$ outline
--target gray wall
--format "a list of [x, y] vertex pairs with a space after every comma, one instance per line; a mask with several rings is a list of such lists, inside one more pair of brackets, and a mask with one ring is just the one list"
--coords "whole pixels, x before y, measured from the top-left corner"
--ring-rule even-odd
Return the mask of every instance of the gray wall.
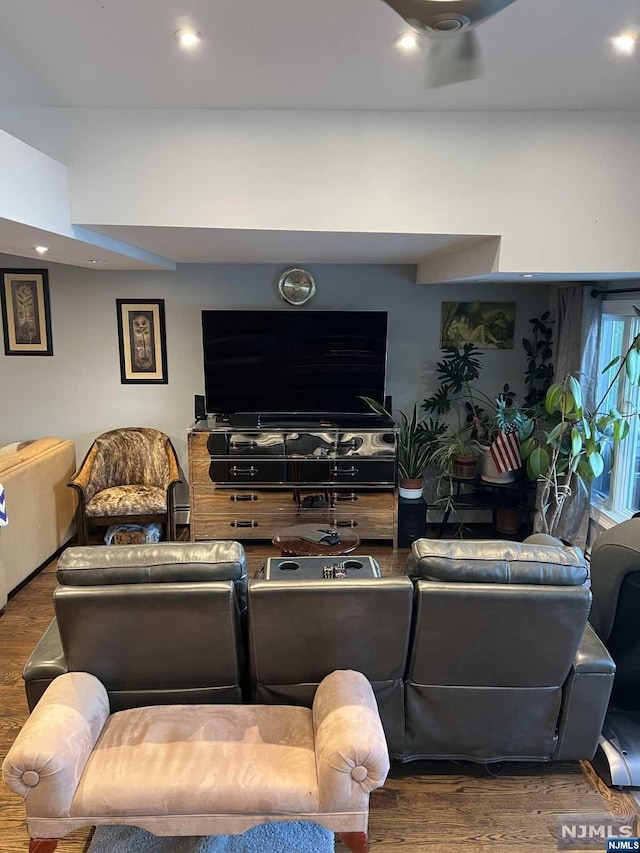
[[[203, 378], [200, 310], [208, 308], [258, 308], [303, 311], [307, 308], [287, 308], [277, 295], [276, 283], [284, 265], [182, 265], [174, 272], [99, 271], [52, 264], [41, 264], [0, 255], [0, 266], [7, 268], [45, 266], [49, 271], [54, 357], [0, 357], [0, 444], [49, 434], [75, 439], [79, 462], [96, 435], [115, 426], [150, 425], [169, 433], [186, 470], [186, 431], [193, 418], [193, 396], [203, 392]], [[548, 287], [538, 284], [415, 285], [415, 267], [371, 265], [309, 265], [318, 282], [318, 293], [310, 309], [388, 310], [389, 330], [387, 392], [393, 395], [394, 407], [407, 408], [420, 401], [433, 385], [433, 367], [440, 354], [438, 343], [441, 301], [508, 300], [517, 302], [515, 350], [485, 352], [482, 387], [493, 395], [507, 382], [520, 392], [526, 363], [520, 340], [529, 332], [528, 320], [548, 307]], [[167, 386], [124, 385], [120, 383], [115, 298], [165, 299], [169, 382]], [[187, 502], [184, 489], [178, 502]]]

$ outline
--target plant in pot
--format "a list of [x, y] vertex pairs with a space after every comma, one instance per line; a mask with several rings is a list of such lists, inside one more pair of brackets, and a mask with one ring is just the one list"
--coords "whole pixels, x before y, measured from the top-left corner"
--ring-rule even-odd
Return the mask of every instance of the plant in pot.
[[[447, 415], [455, 409], [458, 415], [459, 425], [438, 448], [433, 460], [438, 465], [445, 476], [473, 480], [477, 472], [478, 453], [476, 445], [472, 441], [472, 433], [479, 420], [478, 408], [476, 402], [477, 393], [471, 383], [479, 377], [482, 364], [480, 357], [482, 353], [472, 344], [468, 343], [461, 348], [447, 346], [443, 348], [444, 355], [441, 361], [437, 363], [436, 370], [440, 383], [435, 392], [423, 401], [422, 407], [426, 412], [435, 413], [440, 416]], [[468, 414], [466, 423], [462, 424], [462, 406], [462, 402], [466, 405]], [[444, 429], [447, 433], [449, 428], [445, 425]]]
[[535, 432], [521, 445], [521, 454], [529, 477], [542, 482], [539, 508], [543, 532], [555, 535], [565, 506], [576, 488], [585, 488], [604, 472], [606, 448], [611, 446], [615, 452], [620, 442], [628, 437], [630, 430], [629, 420], [640, 415], [633, 406], [623, 413], [609, 405], [610, 392], [625, 375], [630, 385], [640, 386], [640, 337], [639, 333], [624, 354], [617, 355], [604, 369], [601, 375], [610, 374], [616, 368], [606, 390], [591, 411], [585, 407], [581, 386], [575, 376], [567, 374], [562, 381], [551, 385], [545, 394], [545, 413], [536, 420]]
[[423, 401], [423, 409], [443, 415], [456, 409], [461, 421], [461, 410], [466, 411], [466, 421], [453, 434], [447, 451], [440, 453], [436, 459], [445, 467], [445, 476], [461, 479], [474, 479], [477, 471], [476, 462], [480, 459], [482, 479], [492, 483], [502, 483], [511, 482], [515, 476], [512, 472], [500, 472], [496, 466], [491, 453], [491, 446], [501, 433], [517, 433], [520, 439], [527, 437], [533, 428], [528, 417], [515, 399], [515, 395], [506, 383], [498, 398], [492, 398], [472, 385], [480, 374], [482, 353], [471, 344], [465, 344], [462, 348], [446, 347], [443, 359], [437, 364], [436, 371], [440, 378], [440, 384], [433, 395]]
[[362, 397], [372, 410], [395, 421], [399, 431], [398, 438], [398, 468], [399, 480], [398, 485], [400, 497], [409, 498], [421, 498], [423, 490], [423, 474], [432, 457], [439, 440], [447, 428], [430, 419], [426, 424], [419, 422], [416, 404], [409, 417], [401, 410], [395, 416], [372, 398]]
[[[515, 399], [513, 392], [505, 385], [502, 392], [493, 402], [492, 408], [488, 411], [484, 409], [477, 413], [479, 424], [476, 430], [477, 441], [481, 454], [481, 478], [486, 482], [498, 484], [513, 482], [520, 464], [519, 444], [530, 436], [534, 429], [534, 422]], [[505, 462], [500, 468], [495, 460], [493, 450], [497, 441], [500, 446], [500, 453]], [[518, 443], [512, 443], [508, 438], [517, 435]], [[507, 466], [509, 459], [517, 466], [510, 469]]]

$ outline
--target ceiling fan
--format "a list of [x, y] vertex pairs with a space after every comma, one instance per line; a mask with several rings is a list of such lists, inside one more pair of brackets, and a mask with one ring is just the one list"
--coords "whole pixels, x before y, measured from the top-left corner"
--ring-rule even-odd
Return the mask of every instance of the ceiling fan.
[[427, 86], [432, 88], [481, 77], [480, 47], [473, 29], [517, 0], [383, 0], [390, 6], [415, 30], [427, 36], [430, 42], [430, 50], [427, 63]]

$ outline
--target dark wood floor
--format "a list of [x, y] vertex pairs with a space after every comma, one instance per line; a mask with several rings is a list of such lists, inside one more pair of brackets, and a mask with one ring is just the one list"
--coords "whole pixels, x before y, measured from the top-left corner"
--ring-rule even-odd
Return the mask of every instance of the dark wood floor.
[[[389, 853], [400, 850], [410, 853], [449, 853], [489, 851], [496, 853], [554, 853], [556, 818], [560, 813], [627, 814], [636, 813], [635, 801], [626, 793], [611, 791], [598, 782], [588, 764], [536, 765], [506, 765], [501, 774], [492, 778], [482, 766], [419, 762], [393, 768], [385, 787], [372, 795], [370, 822], [371, 848], [376, 853]], [[26, 659], [52, 617], [52, 594], [55, 584], [55, 560], [12, 597], [0, 617], [0, 761], [4, 756], [28, 714], [20, 672]], [[28, 848], [22, 800], [0, 785], [0, 853], [20, 853]], [[380, 562], [384, 575], [402, 573], [408, 552], [379, 545], [363, 545], [358, 552], [372, 554]], [[80, 853], [88, 848], [90, 831], [78, 831], [59, 842], [58, 853]], [[270, 544], [247, 545], [250, 574], [269, 556], [277, 556]], [[343, 853], [344, 849], [338, 842], [335, 849]]]

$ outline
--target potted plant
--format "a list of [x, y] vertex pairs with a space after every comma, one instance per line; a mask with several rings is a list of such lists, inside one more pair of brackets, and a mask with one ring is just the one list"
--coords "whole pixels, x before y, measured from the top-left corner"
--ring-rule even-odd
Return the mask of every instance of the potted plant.
[[399, 431], [398, 440], [398, 455], [399, 493], [402, 498], [422, 498], [424, 470], [430, 462], [434, 451], [434, 447], [445, 428], [430, 420], [426, 425], [419, 422], [416, 404], [410, 416], [401, 411], [395, 416], [372, 398], [362, 397], [372, 410], [395, 421]]
[[[476, 394], [471, 383], [479, 377], [482, 364], [480, 360], [481, 352], [473, 344], [467, 343], [463, 347], [445, 346], [443, 359], [436, 364], [436, 373], [440, 379], [440, 383], [434, 394], [423, 401], [422, 408], [427, 412], [435, 413], [440, 416], [448, 414], [455, 409], [458, 415], [459, 425], [440, 445], [432, 461], [438, 465], [446, 478], [452, 477], [473, 480], [477, 474], [478, 452], [476, 444], [472, 440], [472, 433], [479, 423], [479, 415], [476, 403]], [[467, 413], [466, 422], [462, 424], [462, 406], [463, 402], [466, 407]], [[448, 432], [449, 427], [436, 421], [442, 428], [444, 436]]]
[[491, 446], [500, 434], [517, 432], [520, 439], [528, 436], [534, 426], [529, 425], [530, 419], [515, 400], [515, 396], [506, 383], [497, 399], [493, 399], [472, 384], [480, 375], [482, 353], [471, 344], [466, 344], [461, 348], [445, 347], [443, 360], [437, 364], [436, 372], [440, 377], [440, 384], [433, 395], [423, 401], [423, 408], [428, 411], [434, 411], [441, 415], [448, 413], [457, 406], [458, 416], [461, 422], [461, 410], [466, 411], [466, 421], [452, 435], [450, 445], [436, 457], [440, 464], [446, 467], [445, 475], [464, 479], [475, 479], [478, 456], [481, 466], [481, 477], [488, 482], [497, 483], [511, 482], [515, 477], [514, 472], [500, 472], [493, 461]]
[[535, 432], [521, 445], [521, 457], [525, 460], [528, 477], [543, 482], [539, 508], [543, 531], [552, 535], [556, 532], [564, 508], [575, 488], [585, 488], [603, 473], [605, 463], [603, 453], [607, 446], [617, 447], [629, 434], [629, 418], [638, 417], [638, 412], [632, 408], [623, 413], [614, 408], [605, 409], [609, 394], [619, 378], [625, 375], [630, 384], [640, 386], [640, 335], [637, 335], [625, 353], [615, 357], [602, 371], [603, 375], [617, 368], [606, 390], [591, 412], [585, 408], [581, 386], [575, 376], [569, 374], [560, 382], [552, 384], [545, 394], [545, 414], [537, 419]]

